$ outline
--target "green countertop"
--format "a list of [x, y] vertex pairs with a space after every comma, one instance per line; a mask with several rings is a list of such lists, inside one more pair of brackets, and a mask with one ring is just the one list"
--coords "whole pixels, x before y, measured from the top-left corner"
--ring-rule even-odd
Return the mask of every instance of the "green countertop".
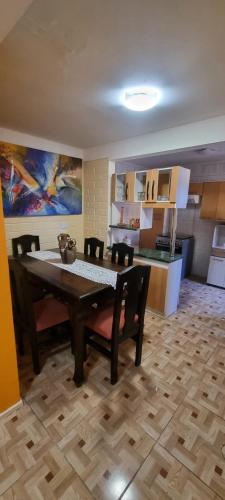
[[182, 257], [180, 254], [176, 254], [172, 257], [169, 252], [153, 249], [141, 248], [135, 247], [134, 252], [134, 256], [137, 256], [149, 259], [161, 261], [162, 262], [171, 263], [178, 260], [182, 259]]
[[[135, 247], [134, 250], [134, 256], [139, 257], [141, 257], [167, 263], [171, 263], [178, 260], [182, 259], [182, 257], [180, 254], [176, 254], [174, 255], [176, 256], [172, 257], [169, 252], [159, 250], [155, 249], [151, 249]], [[109, 250], [113, 249], [111, 248], [113, 247], [108, 247]]]

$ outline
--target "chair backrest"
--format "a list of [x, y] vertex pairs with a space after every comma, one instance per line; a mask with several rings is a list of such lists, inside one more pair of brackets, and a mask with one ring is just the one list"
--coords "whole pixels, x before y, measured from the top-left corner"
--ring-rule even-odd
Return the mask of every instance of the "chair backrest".
[[113, 317], [112, 336], [112, 342], [117, 340], [119, 329], [122, 306], [124, 310], [125, 323], [123, 329], [122, 336], [126, 338], [135, 335], [144, 324], [144, 317], [147, 297], [150, 274], [150, 266], [137, 266], [127, 269], [118, 274], [117, 279], [117, 283], [115, 297]]
[[91, 238], [85, 238], [84, 245], [84, 253], [85, 255], [89, 255], [92, 257], [97, 257], [97, 249], [99, 249], [99, 259], [103, 259], [104, 246], [104, 242], [94, 237], [89, 237]]
[[116, 263], [117, 261], [118, 265], [126, 266], [126, 257], [128, 261], [127, 264], [128, 266], [132, 266], [133, 262], [134, 248], [122, 242], [123, 243], [117, 243], [113, 244], [112, 249], [112, 254], [111, 259], [112, 263]]
[[[36, 251], [40, 250], [40, 247], [39, 236], [29, 235], [22, 235], [22, 236], [15, 238], [12, 239], [12, 246], [13, 256], [15, 257], [19, 255], [20, 252], [23, 256], [27, 253], [32, 251], [32, 246], [33, 244]], [[20, 251], [21, 248], [21, 253]]]

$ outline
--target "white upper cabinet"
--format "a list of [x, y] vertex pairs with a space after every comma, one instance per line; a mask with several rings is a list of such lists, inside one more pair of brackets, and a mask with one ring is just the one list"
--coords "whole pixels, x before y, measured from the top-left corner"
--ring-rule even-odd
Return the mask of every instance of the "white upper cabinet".
[[187, 204], [190, 176], [190, 170], [179, 166], [172, 166], [174, 167], [146, 170], [148, 171], [131, 172], [119, 174], [114, 174], [112, 180], [112, 202], [118, 201], [123, 202], [143, 202], [144, 206], [151, 206], [151, 208], [185, 208]]

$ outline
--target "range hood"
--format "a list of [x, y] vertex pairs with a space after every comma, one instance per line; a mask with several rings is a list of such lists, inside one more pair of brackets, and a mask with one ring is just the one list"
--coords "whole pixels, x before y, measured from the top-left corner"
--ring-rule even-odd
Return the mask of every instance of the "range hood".
[[187, 204], [190, 205], [198, 205], [200, 202], [201, 196], [198, 194], [189, 194], [188, 197]]

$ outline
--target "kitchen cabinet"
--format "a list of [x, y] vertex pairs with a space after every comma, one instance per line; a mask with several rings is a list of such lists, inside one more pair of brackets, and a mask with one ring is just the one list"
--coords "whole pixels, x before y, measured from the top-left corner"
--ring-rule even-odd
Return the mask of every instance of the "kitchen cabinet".
[[142, 202], [151, 207], [152, 208], [185, 208], [187, 204], [188, 191], [190, 174], [190, 170], [179, 166], [172, 167], [148, 170], [144, 171], [121, 173], [112, 175], [112, 202]]
[[202, 218], [216, 220], [217, 206], [219, 194], [219, 187], [220, 183], [218, 182], [207, 182], [209, 183], [204, 183], [202, 200], [200, 213], [200, 217]]
[[202, 182], [194, 183], [190, 182], [189, 187], [189, 194], [194, 195], [198, 195], [202, 196], [203, 192], [203, 184]]
[[204, 182], [202, 201], [200, 215], [201, 218], [215, 220], [225, 220], [225, 182], [209, 182], [205, 183]]
[[[125, 241], [133, 246], [137, 246], [139, 242], [140, 230], [144, 229], [148, 229], [152, 227], [152, 219], [153, 211], [150, 207], [146, 208], [143, 208], [142, 203], [133, 203], [115, 202], [112, 204], [111, 215], [111, 224], [109, 225], [109, 229], [110, 245], [120, 242]], [[134, 225], [130, 225], [132, 220]]]
[[209, 266], [207, 279], [207, 283], [210, 284], [225, 288], [225, 258], [218, 257], [214, 256], [211, 256]]
[[153, 169], [151, 170], [136, 172], [135, 183], [136, 188], [135, 191], [136, 192], [135, 197], [136, 201], [140, 201], [149, 202], [157, 201], [157, 194], [158, 178], [158, 174], [157, 170]]
[[136, 201], [135, 192], [135, 172], [126, 172], [128, 173], [117, 174], [113, 174], [112, 177], [112, 202], [116, 202], [114, 201], [121, 202], [132, 202]]
[[220, 182], [219, 191], [219, 195], [217, 204], [216, 219], [219, 220], [225, 220], [225, 182]]
[[147, 171], [146, 180], [146, 181], [145, 202], [157, 202], [158, 184], [159, 175], [158, 174], [158, 170], [154, 169]]
[[190, 174], [190, 170], [184, 168], [179, 166], [172, 167], [149, 170], [147, 175], [146, 192], [146, 199], [145, 197], [146, 204], [150, 204], [154, 208], [185, 208], [187, 204], [188, 193]]
[[181, 278], [182, 259], [176, 260], [172, 262], [168, 263], [149, 258], [144, 258], [140, 256], [134, 256], [134, 265], [150, 265], [151, 267], [149, 284], [147, 298], [147, 307], [151, 309], [155, 313], [160, 315], [166, 317], [176, 312], [179, 301], [180, 286]]

